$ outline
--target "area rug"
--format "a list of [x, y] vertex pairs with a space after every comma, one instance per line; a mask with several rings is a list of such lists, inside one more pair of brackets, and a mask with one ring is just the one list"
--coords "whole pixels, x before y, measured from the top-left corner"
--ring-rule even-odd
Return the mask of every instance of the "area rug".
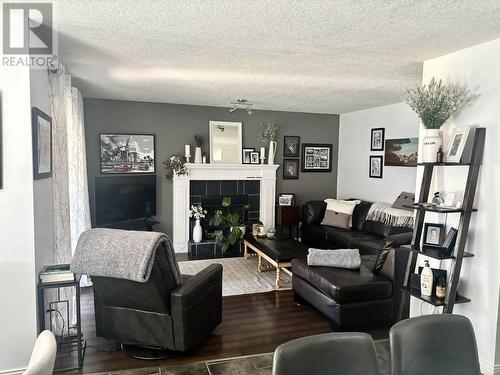
[[[207, 361], [181, 365], [160, 367], [153, 367], [124, 370], [93, 374], [90, 375], [102, 375], [106, 374], [113, 375], [209, 375], [271, 375], [272, 371], [273, 353], [262, 354], [231, 358]], [[375, 345], [378, 356], [379, 375], [390, 375], [389, 350], [388, 340], [376, 340]]]
[[[178, 263], [182, 274], [194, 275], [211, 264], [218, 263], [223, 265], [223, 296], [227, 296], [267, 292], [277, 290], [275, 284], [276, 270], [272, 270], [264, 272], [258, 272], [257, 268], [258, 262], [257, 256], [247, 259], [242, 257], [226, 258], [184, 261]], [[282, 271], [281, 276], [282, 280], [286, 280], [290, 281], [290, 276]], [[290, 283], [278, 289], [281, 290], [290, 289], [291, 285]]]

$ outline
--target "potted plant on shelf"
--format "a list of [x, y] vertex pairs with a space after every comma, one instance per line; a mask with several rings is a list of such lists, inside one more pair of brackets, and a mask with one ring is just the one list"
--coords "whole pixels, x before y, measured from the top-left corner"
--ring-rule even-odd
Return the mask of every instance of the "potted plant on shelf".
[[[271, 124], [263, 125], [257, 134], [257, 140], [262, 143], [265, 144], [269, 143], [268, 160], [268, 165], [273, 165], [276, 152], [277, 143], [276, 140], [279, 127], [277, 125], [270, 123]], [[263, 156], [261, 151], [261, 153], [261, 159]]]
[[168, 180], [173, 180], [171, 179], [175, 176], [174, 175], [180, 176], [178, 175], [184, 175], [189, 174], [185, 165], [186, 161], [186, 157], [179, 155], [172, 155], [171, 157], [164, 162], [165, 167], [167, 172], [166, 176]]
[[442, 147], [443, 142], [440, 132], [441, 126], [455, 113], [477, 97], [469, 92], [466, 88], [457, 84], [443, 84], [442, 80], [438, 81], [433, 77], [428, 84], [423, 86], [422, 88], [418, 87], [411, 89], [407, 89], [405, 97], [403, 99], [417, 114], [426, 130], [425, 136], [423, 140], [422, 157], [422, 162], [436, 162], [437, 154]]
[[249, 206], [244, 204], [241, 215], [236, 212], [231, 212], [230, 208], [232, 201], [231, 197], [223, 197], [222, 204], [223, 210], [216, 210], [214, 218], [214, 225], [219, 228], [209, 235], [211, 236], [224, 252], [231, 246], [236, 244], [242, 238], [245, 233], [244, 219], [245, 213]]
[[197, 163], [202, 163], [202, 148], [201, 150], [202, 142], [202, 136], [198, 134], [194, 134], [195, 146], [195, 155], [194, 162]]
[[194, 217], [196, 222], [195, 221], [195, 225], [193, 228], [192, 237], [194, 242], [197, 243], [201, 242], [202, 238], [202, 233], [203, 235], [202, 228], [200, 222], [200, 221], [203, 217], [204, 219], [207, 212], [206, 210], [203, 210], [202, 206], [198, 205], [192, 205], [190, 210], [189, 213], [189, 217]]

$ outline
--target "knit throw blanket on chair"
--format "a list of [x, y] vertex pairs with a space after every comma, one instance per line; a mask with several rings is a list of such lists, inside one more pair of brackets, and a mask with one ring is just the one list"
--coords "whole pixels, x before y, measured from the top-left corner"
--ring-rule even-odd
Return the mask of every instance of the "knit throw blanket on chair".
[[402, 209], [394, 208], [390, 205], [385, 203], [375, 202], [371, 206], [367, 215], [366, 220], [377, 221], [390, 226], [406, 227], [413, 228], [414, 220], [413, 211], [406, 210]]
[[88, 230], [81, 234], [70, 266], [71, 272], [95, 276], [126, 279], [142, 283], [147, 282], [150, 276], [157, 251], [165, 251], [169, 265], [177, 284], [180, 284], [181, 277], [170, 238], [163, 233], [97, 228]]

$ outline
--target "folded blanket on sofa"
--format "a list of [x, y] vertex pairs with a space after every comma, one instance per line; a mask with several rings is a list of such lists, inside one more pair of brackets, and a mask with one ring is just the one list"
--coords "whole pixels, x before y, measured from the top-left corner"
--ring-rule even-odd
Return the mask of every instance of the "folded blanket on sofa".
[[154, 262], [157, 249], [166, 251], [167, 259], [175, 273], [174, 277], [177, 283], [180, 284], [180, 272], [176, 261], [171, 241], [165, 234], [157, 232], [135, 231], [112, 229], [99, 228], [86, 231], [80, 236], [70, 267], [72, 272], [86, 275], [126, 279], [143, 283], [148, 281]]
[[307, 258], [307, 264], [310, 266], [321, 266], [354, 269], [359, 269], [361, 265], [361, 257], [358, 249], [343, 249], [327, 250], [310, 248]]
[[371, 206], [366, 217], [366, 220], [370, 221], [376, 221], [392, 226], [402, 227], [406, 227], [410, 228], [413, 227], [414, 220], [414, 216], [413, 212], [404, 209], [394, 208], [391, 205], [379, 202], [374, 202]]

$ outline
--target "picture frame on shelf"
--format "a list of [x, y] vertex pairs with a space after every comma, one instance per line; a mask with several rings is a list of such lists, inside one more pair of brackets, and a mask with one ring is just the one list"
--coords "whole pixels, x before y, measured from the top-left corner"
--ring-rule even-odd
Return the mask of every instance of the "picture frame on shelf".
[[251, 164], [251, 152], [253, 152], [256, 150], [253, 148], [243, 148], [242, 151], [242, 164]]
[[447, 149], [445, 161], [452, 163], [461, 163], [462, 155], [468, 139], [471, 127], [465, 126], [463, 127], [458, 127], [453, 129], [453, 132], [449, 142], [448, 148]]
[[284, 180], [291, 179], [298, 179], [299, 177], [299, 160], [297, 159], [283, 159], [283, 178]]
[[456, 196], [457, 196], [456, 192], [447, 192], [445, 195], [444, 202], [444, 206], [447, 207], [455, 207], [456, 203]]
[[253, 151], [251, 152], [250, 153], [250, 164], [259, 164], [260, 162], [260, 152], [258, 151]]
[[53, 164], [52, 145], [52, 118], [37, 107], [32, 107], [32, 125], [33, 169], [33, 179], [38, 180], [52, 177]]
[[99, 133], [100, 149], [100, 170], [102, 174], [154, 174], [156, 171], [155, 167], [156, 159], [156, 138], [155, 134], [117, 133]]
[[323, 144], [303, 143], [301, 149], [302, 147], [302, 172], [332, 172], [332, 144]]
[[383, 156], [373, 156], [373, 155], [369, 157], [369, 177], [372, 178], [383, 178]]
[[455, 247], [458, 231], [456, 228], [451, 227], [446, 236], [442, 244], [441, 248], [441, 252], [445, 255], [449, 256], [452, 254]]
[[286, 158], [298, 158], [300, 155], [300, 137], [298, 136], [284, 136], [284, 140], [283, 155]]
[[444, 224], [432, 223], [425, 223], [423, 235], [423, 245], [427, 246], [436, 247], [441, 247], [444, 240], [445, 228]]
[[385, 138], [385, 128], [372, 128], [371, 131], [371, 145], [370, 150], [373, 151], [382, 151], [384, 150]]
[[295, 203], [295, 194], [291, 193], [280, 193], [278, 199], [278, 204], [281, 206], [293, 206]]

